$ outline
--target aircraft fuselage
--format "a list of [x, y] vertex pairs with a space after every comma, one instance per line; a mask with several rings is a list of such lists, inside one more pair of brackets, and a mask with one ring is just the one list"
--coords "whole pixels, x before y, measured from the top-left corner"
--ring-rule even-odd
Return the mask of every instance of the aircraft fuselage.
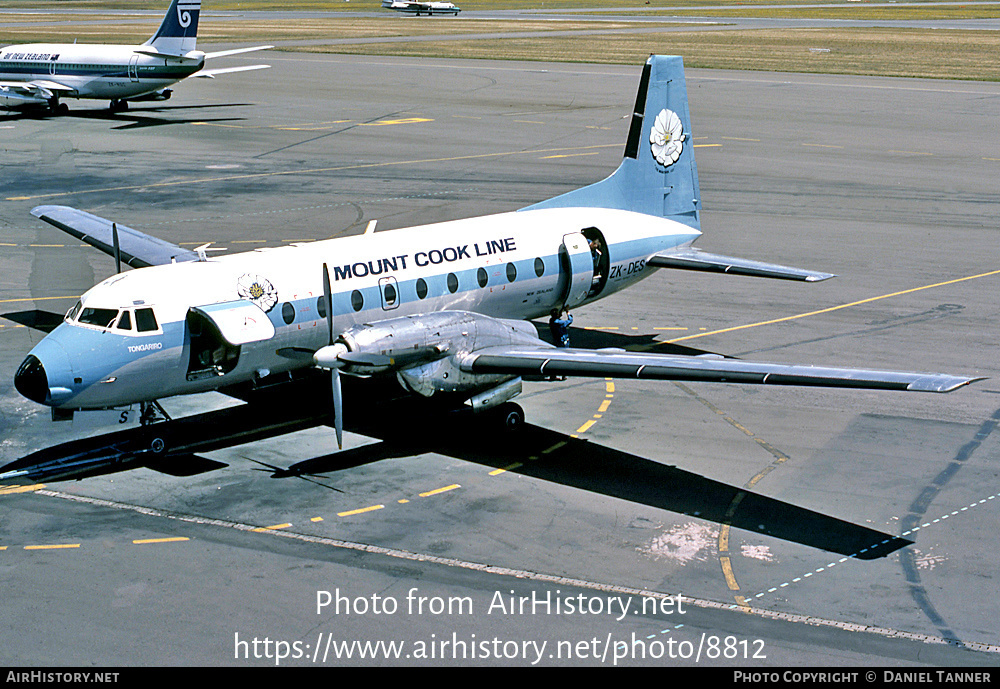
[[[195, 50], [182, 57], [172, 56], [154, 56], [147, 53], [156, 51], [148, 46], [66, 44], [30, 44], [11, 46], [0, 49], [0, 82], [51, 82], [60, 88], [53, 88], [52, 93], [61, 98], [123, 100], [157, 92], [199, 71], [204, 65], [204, 53]], [[0, 93], [0, 104], [10, 107], [34, 103], [41, 105], [49, 102], [39, 95], [27, 103], [22, 95]]]
[[[466, 311], [496, 318], [529, 319], [541, 317], [562, 306], [576, 307], [624, 289], [654, 271], [644, 261], [658, 251], [688, 245], [701, 233], [672, 220], [619, 210], [584, 208], [523, 211], [215, 257], [208, 260], [153, 266], [112, 276], [87, 292], [65, 320], [31, 352], [45, 366], [45, 399], [33, 398], [50, 406], [71, 409], [110, 408], [169, 396], [204, 391], [313, 365], [312, 361], [280, 354], [292, 349], [314, 351], [330, 343], [323, 298], [323, 263], [329, 268], [336, 335], [351, 327], [397, 317], [446, 311]], [[251, 301], [265, 314], [274, 335], [233, 347], [216, 337], [191, 309], [237, 301]]]

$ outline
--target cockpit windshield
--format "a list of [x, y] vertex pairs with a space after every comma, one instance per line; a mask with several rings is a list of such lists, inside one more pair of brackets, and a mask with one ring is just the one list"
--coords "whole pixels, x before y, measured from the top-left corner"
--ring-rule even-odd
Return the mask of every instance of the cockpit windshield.
[[66, 321], [107, 330], [114, 329], [118, 332], [133, 332], [144, 333], [157, 331], [159, 327], [153, 309], [147, 306], [117, 309], [85, 307], [79, 301], [66, 315]]
[[119, 310], [115, 309], [111, 309], [91, 308], [87, 307], [82, 309], [77, 319], [79, 323], [89, 325], [105, 328], [110, 328], [118, 317]]

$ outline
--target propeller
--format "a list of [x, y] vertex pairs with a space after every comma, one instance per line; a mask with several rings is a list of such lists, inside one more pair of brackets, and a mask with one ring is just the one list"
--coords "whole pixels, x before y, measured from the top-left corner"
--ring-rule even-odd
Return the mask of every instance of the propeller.
[[[331, 381], [335, 420], [335, 429], [339, 448], [342, 449], [343, 445], [342, 439], [343, 433], [343, 406], [340, 375], [338, 364], [335, 359], [331, 364]], [[332, 346], [334, 342], [334, 318], [332, 292], [327, 263], [323, 263], [323, 297], [328, 329], [328, 345]]]
[[113, 254], [115, 261], [117, 274], [121, 274], [121, 254], [120, 249], [119, 236], [116, 223], [112, 222]]

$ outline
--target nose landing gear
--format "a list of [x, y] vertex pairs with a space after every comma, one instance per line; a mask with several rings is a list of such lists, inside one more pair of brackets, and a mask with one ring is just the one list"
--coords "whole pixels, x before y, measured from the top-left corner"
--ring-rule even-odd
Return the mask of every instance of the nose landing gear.
[[140, 408], [141, 412], [139, 421], [141, 426], [147, 426], [159, 422], [171, 420], [169, 416], [158, 402], [154, 400], [150, 402], [144, 402], [140, 403]]

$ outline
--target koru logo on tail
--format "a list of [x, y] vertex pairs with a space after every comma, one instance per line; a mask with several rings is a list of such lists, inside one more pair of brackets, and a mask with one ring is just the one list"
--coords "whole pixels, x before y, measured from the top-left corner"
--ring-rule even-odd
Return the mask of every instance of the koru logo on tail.
[[687, 137], [684, 131], [683, 123], [676, 113], [664, 108], [657, 116], [651, 130], [650, 141], [652, 155], [657, 162], [664, 167], [669, 167], [679, 159], [683, 149], [683, 143]]
[[180, 0], [177, 5], [177, 18], [180, 26], [185, 28], [190, 26], [192, 20], [191, 11], [199, 11], [200, 9], [201, 0]]

